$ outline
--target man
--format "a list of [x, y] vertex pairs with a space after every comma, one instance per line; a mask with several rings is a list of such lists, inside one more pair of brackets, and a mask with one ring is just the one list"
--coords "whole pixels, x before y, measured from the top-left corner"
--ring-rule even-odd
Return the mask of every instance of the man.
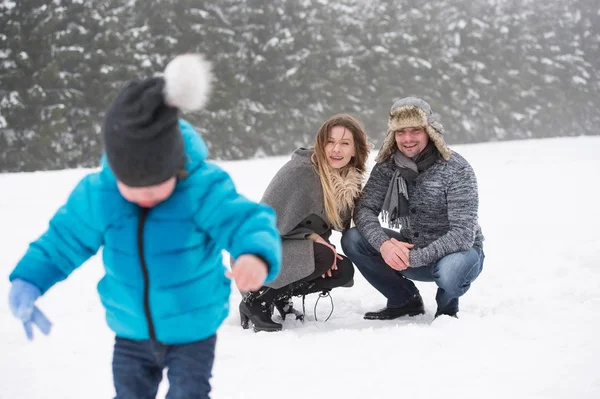
[[[355, 210], [354, 217], [356, 227], [347, 231], [342, 238], [342, 246], [345, 254], [357, 267], [367, 281], [387, 298], [387, 306], [379, 311], [365, 313], [364, 319], [391, 320], [405, 315], [414, 316], [424, 313], [423, 301], [416, 286], [411, 280], [434, 282], [438, 285], [436, 299], [437, 305], [436, 318], [441, 315], [456, 317], [459, 310], [459, 300], [482, 270], [484, 255], [482, 247], [483, 237], [478, 222], [478, 191], [476, 178], [472, 168], [466, 160], [448, 148], [443, 138], [443, 127], [436, 119], [429, 104], [420, 99], [409, 97], [398, 101], [392, 106], [389, 118], [387, 135], [376, 159], [376, 163]], [[386, 222], [395, 230], [382, 228], [378, 218], [380, 212]]]

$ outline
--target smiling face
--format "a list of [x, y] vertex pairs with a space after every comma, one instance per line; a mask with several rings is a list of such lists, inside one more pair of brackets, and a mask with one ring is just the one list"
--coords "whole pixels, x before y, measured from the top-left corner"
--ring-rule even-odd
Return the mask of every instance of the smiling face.
[[335, 126], [330, 129], [327, 141], [324, 150], [329, 166], [334, 169], [340, 169], [346, 166], [350, 162], [352, 157], [355, 156], [355, 147], [353, 135], [349, 130], [342, 126]]
[[429, 141], [429, 137], [424, 128], [422, 127], [406, 127], [398, 130], [394, 132], [396, 144], [398, 148], [403, 154], [409, 158], [414, 158], [426, 147]]
[[160, 184], [146, 187], [131, 187], [126, 185], [119, 181], [116, 183], [121, 194], [125, 199], [138, 205], [144, 208], [151, 208], [164, 201], [172, 194], [175, 188], [176, 181], [176, 177], [173, 177], [168, 180]]

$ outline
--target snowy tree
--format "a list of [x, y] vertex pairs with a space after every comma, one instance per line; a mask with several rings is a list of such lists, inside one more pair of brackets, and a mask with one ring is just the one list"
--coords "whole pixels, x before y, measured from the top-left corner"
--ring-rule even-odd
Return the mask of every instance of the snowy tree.
[[205, 110], [185, 116], [205, 139], [214, 158], [235, 159], [289, 153], [296, 147], [311, 144], [320, 124], [334, 113], [347, 112], [359, 116], [376, 145], [382, 140], [389, 108], [400, 97], [417, 96], [426, 99], [441, 116], [450, 144], [483, 141], [571, 135], [598, 134], [600, 81], [600, 10], [596, 0], [548, 0], [443, 0], [427, 4], [416, 0], [272, 0], [222, 0], [218, 2], [183, 0], [100, 0], [92, 2], [77, 0], [0, 2], [0, 167], [0, 171], [34, 170], [97, 165], [102, 150], [101, 129], [104, 112], [120, 88], [128, 81], [158, 74], [176, 54], [193, 51], [203, 52], [213, 64], [216, 77], [213, 94]]

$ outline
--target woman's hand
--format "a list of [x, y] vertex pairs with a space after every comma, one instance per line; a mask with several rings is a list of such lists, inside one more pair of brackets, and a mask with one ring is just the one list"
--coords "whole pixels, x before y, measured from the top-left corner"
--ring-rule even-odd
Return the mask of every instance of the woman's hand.
[[334, 260], [332, 266], [326, 273], [322, 275], [322, 279], [326, 277], [326, 275], [330, 277], [332, 276], [332, 270], [336, 270], [338, 269], [337, 264], [337, 260], [343, 260], [343, 257], [337, 253], [335, 246], [334, 246], [322, 238], [322, 237], [315, 234], [316, 236], [314, 240], [316, 242], [320, 244], [324, 245], [328, 247], [333, 250], [334, 256]]

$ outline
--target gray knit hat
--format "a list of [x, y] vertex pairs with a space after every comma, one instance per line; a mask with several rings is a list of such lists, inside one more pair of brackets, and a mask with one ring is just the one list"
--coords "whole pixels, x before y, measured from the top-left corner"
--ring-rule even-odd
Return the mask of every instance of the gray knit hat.
[[396, 150], [397, 146], [395, 139], [394, 132], [406, 127], [423, 127], [439, 152], [443, 159], [448, 160], [452, 154], [443, 137], [444, 131], [442, 124], [438, 121], [429, 104], [425, 101], [421, 99], [413, 97], [407, 97], [397, 101], [392, 105], [389, 116], [386, 137], [376, 160], [378, 162], [388, 159]]
[[178, 117], [179, 111], [194, 111], [203, 108], [208, 98], [210, 91], [212, 77], [210, 64], [199, 54], [187, 54], [176, 57], [168, 64], [163, 77], [156, 77], [138, 81], [131, 81], [119, 92], [115, 100], [106, 112], [103, 131], [105, 150], [110, 167], [118, 180], [130, 187], [144, 187], [160, 184], [176, 175], [177, 171], [185, 168], [185, 157], [183, 139], [179, 128]]

